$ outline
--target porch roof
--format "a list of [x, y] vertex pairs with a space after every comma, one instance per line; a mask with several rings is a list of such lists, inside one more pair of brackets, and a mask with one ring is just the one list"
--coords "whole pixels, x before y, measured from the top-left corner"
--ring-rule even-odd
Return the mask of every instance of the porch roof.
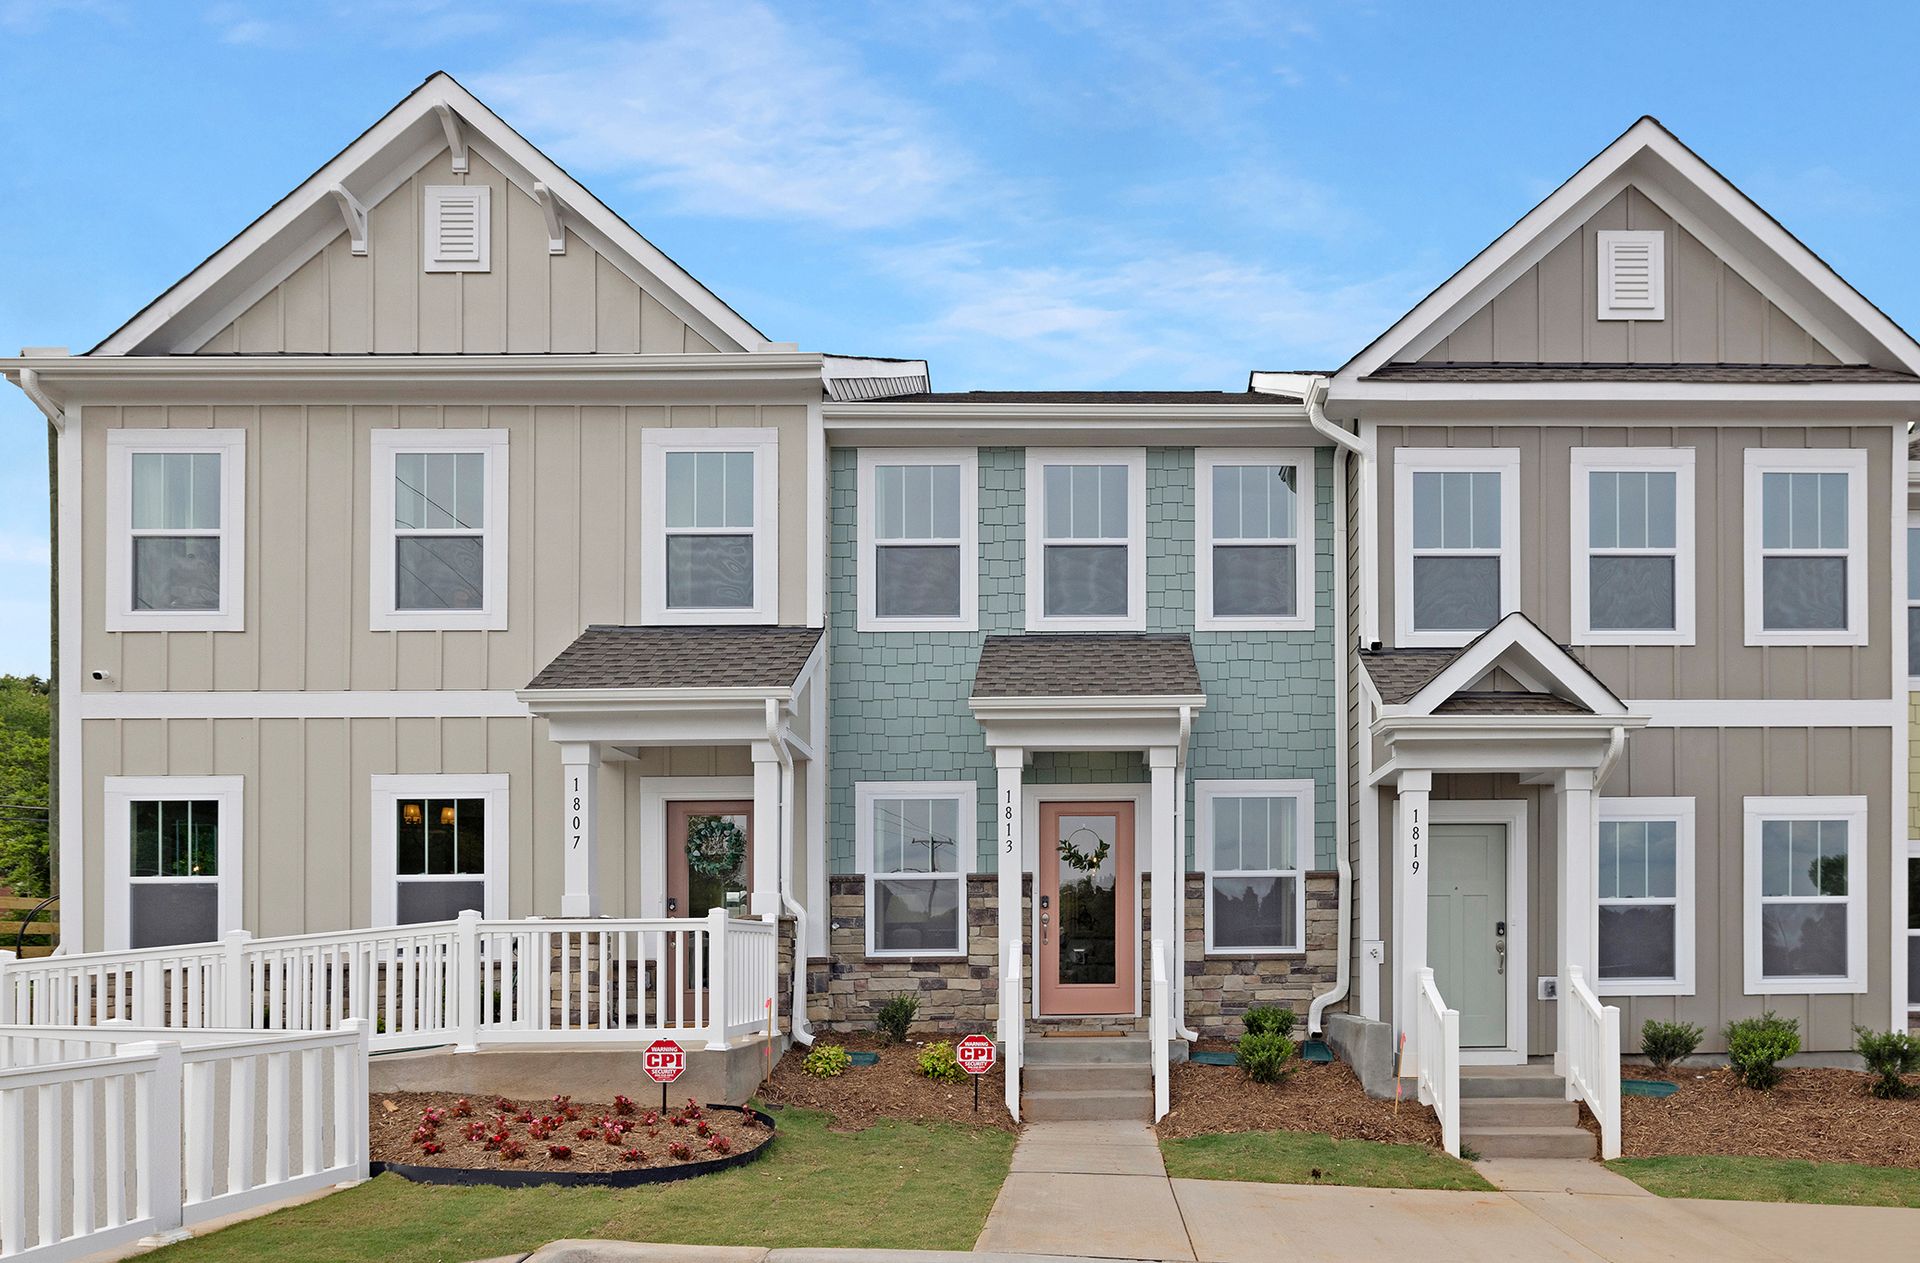
[[978, 660], [972, 700], [1060, 698], [1176, 698], [1204, 700], [1204, 693], [1190, 639], [1183, 634], [1107, 633], [1041, 633], [1021, 635], [991, 635], [986, 637]]
[[656, 627], [591, 625], [527, 684], [526, 691], [571, 690], [789, 690], [794, 686], [821, 639], [821, 629], [795, 626], [690, 626]]

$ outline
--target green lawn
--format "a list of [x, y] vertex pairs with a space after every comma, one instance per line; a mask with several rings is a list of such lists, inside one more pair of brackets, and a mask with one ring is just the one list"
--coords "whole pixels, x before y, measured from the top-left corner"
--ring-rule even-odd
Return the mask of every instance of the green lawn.
[[1747, 1157], [1703, 1156], [1666, 1156], [1615, 1160], [1606, 1165], [1658, 1195], [1668, 1197], [1920, 1208], [1920, 1170], [1865, 1165]]
[[1161, 1142], [1167, 1171], [1171, 1177], [1285, 1183], [1487, 1191], [1493, 1188], [1471, 1166], [1437, 1150], [1418, 1145], [1335, 1139], [1316, 1132], [1268, 1131], [1199, 1136]]
[[517, 1190], [416, 1185], [387, 1174], [354, 1188], [157, 1252], [151, 1258], [166, 1263], [249, 1263], [265, 1257], [280, 1263], [391, 1263], [395, 1260], [450, 1263], [527, 1250], [559, 1238], [597, 1237], [681, 1244], [722, 1244], [831, 1248], [878, 1247], [971, 1250], [1010, 1165], [1013, 1137], [1000, 1130], [885, 1123], [856, 1134], [830, 1133], [826, 1114], [789, 1109], [775, 1113], [779, 1129], [771, 1152], [755, 1163], [712, 1176], [632, 1190], [539, 1188]]

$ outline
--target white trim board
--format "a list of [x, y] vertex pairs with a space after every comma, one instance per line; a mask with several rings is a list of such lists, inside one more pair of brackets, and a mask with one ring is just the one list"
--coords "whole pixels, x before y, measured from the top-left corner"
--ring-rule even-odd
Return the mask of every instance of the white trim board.
[[[510, 530], [509, 430], [395, 428], [374, 430], [371, 434], [369, 505], [369, 625], [371, 630], [504, 630], [508, 629]], [[414, 454], [478, 454], [483, 461], [485, 490], [481, 525], [483, 594], [479, 609], [399, 609], [396, 590], [397, 547], [400, 535], [395, 516], [395, 488], [399, 455]]]
[[[103, 880], [103, 950], [127, 950], [130, 932], [131, 852], [130, 806], [134, 801], [215, 799], [219, 804], [218, 840], [217, 921], [220, 936], [244, 928], [245, 855], [244, 832], [245, 823], [244, 778], [240, 776], [108, 776], [102, 782], [104, 869]], [[72, 931], [63, 925], [63, 942]], [[81, 814], [75, 802], [75, 816]]]
[[1696, 989], [1697, 906], [1696, 901], [1696, 800], [1692, 797], [1596, 797], [1596, 822], [1670, 820], [1676, 823], [1675, 868], [1675, 972], [1672, 980], [1644, 979], [1603, 980], [1596, 955], [1593, 983], [1596, 996], [1694, 996]]
[[1528, 852], [1530, 847], [1528, 802], [1518, 799], [1486, 800], [1434, 799], [1428, 802], [1429, 824], [1494, 824], [1506, 827], [1508, 860], [1507, 897], [1507, 1045], [1503, 1048], [1463, 1048], [1460, 1053], [1461, 1065], [1510, 1065], [1526, 1063], [1529, 1044], [1529, 973], [1530, 897]]
[[[978, 581], [981, 561], [978, 548], [978, 450], [974, 448], [891, 448], [863, 447], [858, 450], [856, 476], [856, 631], [862, 633], [937, 631], [975, 632], [979, 624]], [[958, 466], [958, 537], [887, 541], [887, 546], [956, 546], [959, 551], [959, 608], [956, 616], [881, 616], [878, 611], [878, 550], [883, 546], [878, 537], [876, 471], [880, 466]]]
[[[1576, 447], [1569, 452], [1570, 566], [1568, 575], [1573, 645], [1691, 645], [1695, 643], [1696, 591], [1695, 449], [1691, 448], [1616, 448]], [[1670, 556], [1673, 568], [1674, 626], [1666, 629], [1596, 630], [1591, 626], [1592, 562], [1590, 491], [1594, 474], [1669, 473], [1675, 477], [1674, 543], [1669, 547], [1647, 544], [1636, 547], [1608, 547], [1598, 555], [1634, 558]]]
[[[1197, 631], [1313, 631], [1317, 612], [1315, 578], [1317, 555], [1317, 473], [1316, 448], [1233, 448], [1207, 447], [1194, 449], [1194, 626]], [[1291, 540], [1242, 537], [1223, 541], [1214, 537], [1214, 472], [1223, 466], [1290, 466], [1295, 470], [1294, 531]], [[1289, 544], [1295, 549], [1294, 579], [1295, 613], [1283, 616], [1222, 616], [1213, 612], [1213, 561], [1218, 546]]]
[[503, 774], [377, 774], [370, 776], [371, 860], [369, 867], [371, 926], [386, 927], [397, 924], [397, 838], [393, 807], [399, 799], [409, 797], [482, 797], [486, 803], [482, 913], [489, 920], [509, 917], [511, 811], [509, 799], [509, 776]]
[[[1306, 949], [1306, 890], [1308, 875], [1314, 868], [1316, 837], [1316, 785], [1312, 779], [1196, 779], [1192, 781], [1195, 821], [1193, 870], [1202, 875], [1203, 943], [1205, 955], [1229, 957], [1267, 957], [1304, 956]], [[1215, 854], [1214, 815], [1218, 799], [1251, 798], [1290, 798], [1295, 804], [1295, 865], [1291, 868], [1225, 870], [1235, 876], [1293, 876], [1296, 880], [1295, 907], [1297, 947], [1221, 947], [1215, 944], [1212, 893]], [[1182, 898], [1184, 918], [1184, 884]]]
[[[105, 572], [106, 592], [102, 623], [107, 631], [240, 631], [245, 629], [247, 509], [247, 431], [241, 428], [181, 429], [110, 429], [106, 435]], [[218, 499], [221, 524], [216, 528], [147, 529], [155, 535], [210, 536], [218, 540], [220, 601], [216, 608], [200, 610], [142, 609], [134, 608], [133, 521], [133, 460], [144, 454], [210, 454], [219, 457], [220, 483]]]
[[1902, 728], [1906, 723], [1906, 699], [1707, 699], [1630, 699], [1624, 702], [1629, 713], [1646, 716], [1648, 728], [1726, 728], [1739, 727]]
[[[968, 881], [977, 864], [980, 840], [979, 819], [979, 785], [973, 780], [952, 781], [859, 781], [854, 786], [856, 848], [855, 871], [864, 876], [865, 954], [871, 958], [966, 958], [970, 953]], [[892, 798], [917, 798], [952, 801], [958, 804], [955, 844], [956, 867], [951, 873], [905, 874], [893, 869], [883, 874], [875, 871], [873, 858], [874, 832], [872, 810], [877, 800]], [[957, 947], [951, 951], [931, 949], [885, 949], [877, 946], [874, 901], [878, 881], [903, 879], [919, 882], [957, 881], [959, 889]]]
[[206, 692], [135, 691], [80, 691], [71, 709], [78, 720], [195, 719], [458, 718], [529, 718], [531, 713], [513, 690], [382, 690], [258, 692], [229, 690]]
[[[1743, 801], [1743, 847], [1741, 916], [1744, 948], [1744, 993], [1748, 996], [1850, 994], [1867, 994], [1875, 965], [1868, 947], [1872, 902], [1872, 879], [1867, 866], [1869, 799], [1864, 795], [1839, 796], [1747, 796]], [[1776, 897], [1789, 904], [1843, 898], [1847, 909], [1847, 973], [1842, 976], [1785, 976], [1769, 978], [1764, 974], [1762, 910], [1762, 828], [1768, 820], [1843, 820], [1847, 826], [1846, 870], [1848, 890], [1845, 896]]]
[[[1422, 630], [1415, 627], [1414, 596], [1414, 479], [1417, 474], [1460, 472], [1497, 474], [1500, 491], [1500, 544], [1491, 554], [1497, 556], [1499, 568], [1499, 603], [1494, 625], [1519, 608], [1524, 550], [1520, 533], [1521, 455], [1519, 448], [1428, 448], [1402, 447], [1393, 452], [1394, 509], [1391, 545], [1394, 583], [1395, 644], [1401, 647], [1455, 647], [1469, 644], [1486, 629], [1435, 628]], [[1486, 557], [1489, 551], [1430, 548], [1420, 549], [1424, 555]]]
[[[1868, 453], [1859, 448], [1748, 448], [1744, 452], [1742, 558], [1745, 640], [1748, 646], [1867, 645], [1870, 640], [1868, 622], [1871, 541], [1868, 530]], [[1844, 549], [1767, 547], [1764, 541], [1764, 479], [1771, 474], [1843, 474], [1847, 482], [1846, 543]], [[1844, 557], [1846, 625], [1837, 629], [1772, 629], [1765, 627], [1763, 565], [1769, 553], [1789, 557]]]
[[[641, 439], [641, 595], [643, 622], [653, 625], [770, 625], [778, 622], [780, 583], [779, 433], [774, 427], [729, 427], [666, 429], [646, 428]], [[754, 515], [751, 527], [669, 528], [667, 520], [666, 470], [670, 453], [743, 452], [752, 455]], [[668, 606], [666, 552], [669, 529], [708, 531], [729, 535], [745, 533], [751, 538], [753, 598], [751, 607], [685, 608]]]
[[[1025, 630], [1030, 632], [1141, 631], [1146, 630], [1146, 448], [1054, 448], [1028, 447], [1025, 452]], [[1069, 547], [1080, 541], [1109, 545], [1123, 541], [1127, 554], [1127, 609], [1124, 615], [1083, 617], [1045, 615], [1045, 549], [1051, 546]], [[1117, 467], [1126, 470], [1126, 537], [1062, 537], [1058, 543], [1047, 542], [1044, 471], [1048, 464]]]

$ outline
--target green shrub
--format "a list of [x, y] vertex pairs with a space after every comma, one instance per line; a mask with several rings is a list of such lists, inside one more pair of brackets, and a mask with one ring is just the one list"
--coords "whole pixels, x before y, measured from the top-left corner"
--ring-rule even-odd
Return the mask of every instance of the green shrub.
[[1236, 1046], [1236, 1060], [1245, 1075], [1255, 1083], [1272, 1083], [1278, 1081], [1289, 1069], [1296, 1050], [1294, 1043], [1285, 1035], [1274, 1032], [1249, 1033], [1241, 1037]]
[[1242, 1017], [1246, 1034], [1274, 1034], [1286, 1037], [1290, 1036], [1296, 1022], [1296, 1013], [1290, 1008], [1263, 1005], [1250, 1007]]
[[958, 1083], [967, 1076], [958, 1062], [952, 1044], [946, 1041], [937, 1041], [926, 1046], [918, 1056], [918, 1071], [926, 1077], [940, 1083]]
[[803, 1060], [802, 1067], [805, 1072], [816, 1077], [837, 1077], [851, 1066], [851, 1057], [844, 1047], [834, 1044], [821, 1043], [813, 1046]]
[[1665, 1022], [1649, 1019], [1642, 1027], [1642, 1050], [1654, 1069], [1664, 1072], [1677, 1062], [1694, 1053], [1704, 1035], [1703, 1028], [1682, 1022]]
[[1729, 1060], [1748, 1087], [1760, 1090], [1769, 1089], [1779, 1081], [1782, 1073], [1776, 1062], [1799, 1053], [1800, 1043], [1797, 1020], [1780, 1017], [1770, 1010], [1757, 1017], [1735, 1021], [1726, 1028]]
[[918, 1002], [914, 996], [898, 995], [884, 1003], [877, 1012], [876, 1026], [889, 1043], [899, 1043], [905, 1041], [909, 1029], [917, 1014]]
[[1883, 1099], [1897, 1099], [1915, 1094], [1914, 1087], [1906, 1082], [1902, 1076], [1920, 1071], [1920, 1040], [1903, 1032], [1877, 1033], [1865, 1027], [1855, 1026], [1856, 1050], [1865, 1061], [1867, 1070], [1877, 1078], [1868, 1087], [1872, 1094]]

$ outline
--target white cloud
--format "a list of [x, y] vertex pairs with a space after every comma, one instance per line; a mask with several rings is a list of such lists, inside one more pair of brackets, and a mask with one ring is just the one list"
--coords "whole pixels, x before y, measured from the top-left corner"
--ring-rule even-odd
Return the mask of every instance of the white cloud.
[[840, 46], [796, 27], [766, 5], [722, 6], [675, 4], [663, 9], [653, 30], [641, 37], [601, 43], [570, 42], [544, 46], [502, 69], [476, 77], [474, 87], [497, 110], [577, 168], [630, 172], [641, 187], [670, 193], [681, 209], [694, 213], [817, 221], [848, 229], [891, 227], [951, 212], [974, 172], [962, 148], [943, 137], [926, 109], [875, 84]]
[[0, 531], [0, 564], [19, 564], [45, 566], [49, 564], [50, 558], [49, 541], [45, 536], [13, 531]]

